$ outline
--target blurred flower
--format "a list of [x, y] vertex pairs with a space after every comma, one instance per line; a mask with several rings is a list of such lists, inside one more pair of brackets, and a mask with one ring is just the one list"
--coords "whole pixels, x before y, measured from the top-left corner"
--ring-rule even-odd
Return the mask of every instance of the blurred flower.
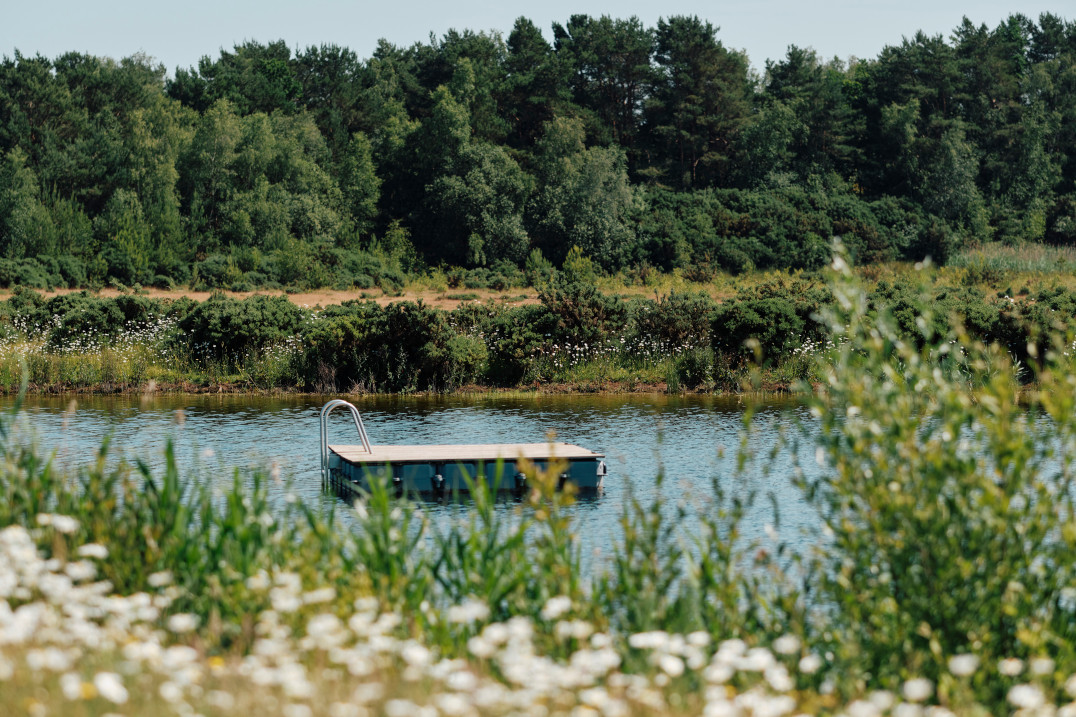
[[933, 693], [933, 685], [931, 681], [925, 678], [914, 678], [904, 682], [902, 689], [902, 693], [905, 699], [914, 702], [920, 702], [930, 697]]
[[966, 677], [971, 675], [978, 669], [979, 663], [979, 658], [972, 654], [960, 654], [950, 658], [948, 662], [948, 668], [951, 674], [960, 677]]

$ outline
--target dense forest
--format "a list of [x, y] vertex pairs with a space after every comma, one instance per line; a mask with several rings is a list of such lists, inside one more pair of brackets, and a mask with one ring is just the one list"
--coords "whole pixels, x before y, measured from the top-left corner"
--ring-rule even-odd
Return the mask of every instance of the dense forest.
[[842, 62], [796, 46], [755, 74], [746, 55], [728, 48], [714, 25], [696, 17], [675, 16], [646, 28], [639, 20], [577, 15], [552, 27], [552, 44], [532, 22], [520, 17], [508, 34], [460, 31], [403, 49], [383, 41], [368, 59], [333, 44], [293, 51], [283, 42], [249, 42], [169, 75], [145, 55], [117, 60], [71, 53], [52, 59], [15, 54], [0, 62], [0, 284], [89, 286], [110, 282], [236, 288], [263, 286], [371, 286], [432, 265], [458, 266], [505, 274], [560, 265], [572, 251], [609, 271], [645, 267], [708, 274], [761, 268], [815, 268], [827, 259], [831, 237], [838, 236], [860, 262], [945, 256], [967, 241], [1076, 243], [1076, 23], [1045, 13], [1036, 20], [1015, 14], [993, 29], [967, 19], [947, 37], [919, 34], [883, 49], [877, 58]]

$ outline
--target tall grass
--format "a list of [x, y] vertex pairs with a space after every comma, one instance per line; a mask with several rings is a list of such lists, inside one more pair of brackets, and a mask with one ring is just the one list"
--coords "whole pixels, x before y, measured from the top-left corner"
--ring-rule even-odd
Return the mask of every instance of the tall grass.
[[[607, 547], [608, 561], [585, 571], [569, 492], [556, 490], [558, 470], [529, 471], [528, 491], [513, 513], [498, 508], [481, 482], [456, 524], [433, 526], [421, 508], [376, 482], [356, 506], [357, 530], [296, 502], [274, 511], [265, 490], [273, 476], [235, 473], [232, 490], [216, 496], [180, 469], [171, 453], [159, 474], [141, 465], [106, 468], [105, 453], [74, 475], [58, 474], [40, 452], [0, 430], [0, 700], [32, 713], [227, 714], [251, 708], [273, 715], [466, 714], [786, 714], [821, 711], [853, 715], [1076, 714], [1076, 497], [1072, 482], [1076, 440], [1076, 375], [1071, 356], [1036, 346], [1040, 391], [1021, 396], [1007, 352], [972, 341], [957, 327], [945, 334], [905, 339], [885, 312], [868, 313], [867, 296], [846, 271], [834, 277], [835, 307], [826, 318], [832, 340], [823, 380], [811, 400], [816, 470], [795, 472], [808, 510], [816, 511], [826, 532], [818, 554], [792, 554], [784, 543], [746, 544], [739, 534], [753, 496], [738, 495], [735, 474], [714, 482], [708, 507], [690, 520], [660, 476], [656, 501], [625, 500], [620, 540]], [[747, 433], [738, 470], [766, 460], [750, 454]]]
[[1072, 247], [1062, 247], [1036, 243], [1026, 243], [1014, 246], [998, 243], [989, 243], [961, 250], [950, 258], [947, 265], [954, 268], [962, 268], [968, 271], [974, 283], [998, 284], [1002, 273], [1027, 273], [1044, 274], [1071, 273], [1076, 270], [1076, 250]]

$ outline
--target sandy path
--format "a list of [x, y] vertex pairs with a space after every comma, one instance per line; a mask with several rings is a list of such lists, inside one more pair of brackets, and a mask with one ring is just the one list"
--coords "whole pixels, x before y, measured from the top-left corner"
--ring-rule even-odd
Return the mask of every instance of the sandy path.
[[[339, 304], [352, 299], [370, 299], [381, 305], [395, 302], [420, 300], [432, 307], [444, 309], [454, 309], [462, 303], [494, 301], [516, 305], [538, 303], [537, 294], [533, 289], [516, 288], [505, 291], [466, 289], [441, 291], [427, 290], [406, 291], [400, 296], [383, 295], [379, 290], [359, 290], [339, 291], [326, 289], [322, 290], [286, 294], [290, 300], [300, 306], [311, 307]], [[184, 296], [198, 301], [204, 301], [210, 297], [211, 292], [181, 289], [169, 290], [145, 288], [140, 293], [151, 298], [178, 299]], [[226, 291], [227, 295], [242, 299], [253, 294], [280, 295], [280, 291], [234, 292]], [[69, 289], [56, 289], [48, 291], [39, 291], [45, 298], [80, 291]], [[102, 297], [114, 297], [122, 294], [119, 290], [109, 287], [101, 290], [95, 294]], [[0, 300], [5, 299], [11, 295], [11, 290], [0, 290]]]

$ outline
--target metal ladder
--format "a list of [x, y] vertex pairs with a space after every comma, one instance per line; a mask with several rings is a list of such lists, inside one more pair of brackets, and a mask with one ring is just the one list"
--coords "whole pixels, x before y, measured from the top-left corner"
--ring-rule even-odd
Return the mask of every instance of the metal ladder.
[[334, 399], [324, 405], [320, 413], [321, 468], [323, 485], [328, 485], [330, 481], [329, 468], [328, 425], [328, 418], [332, 411], [339, 407], [344, 406], [350, 411], [363, 447], [367, 453], [372, 453], [371, 445], [359, 412], [353, 404], [341, 399]]

